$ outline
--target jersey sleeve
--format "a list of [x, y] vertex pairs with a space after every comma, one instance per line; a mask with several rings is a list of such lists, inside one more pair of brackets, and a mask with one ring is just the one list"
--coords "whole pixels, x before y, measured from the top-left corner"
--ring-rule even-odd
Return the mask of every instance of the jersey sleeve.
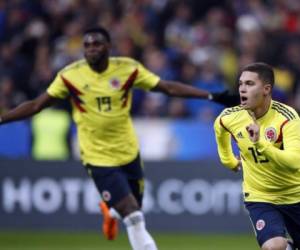
[[160, 79], [160, 77], [146, 69], [141, 63], [137, 62], [137, 66], [138, 74], [136, 79], [134, 83], [134, 87], [139, 88], [146, 90], [149, 90], [155, 87], [158, 83]]
[[277, 167], [284, 169], [288, 169], [296, 171], [300, 171], [300, 120], [299, 119], [295, 120], [290, 120], [283, 128], [282, 132], [283, 136], [283, 150], [275, 147], [270, 143], [262, 140], [259, 140], [256, 144], [257, 149], [264, 154], [268, 158], [275, 162]]
[[63, 81], [59, 72], [56, 77], [50, 85], [47, 90], [47, 93], [51, 96], [56, 98], [65, 99], [68, 95], [69, 94], [68, 90]]
[[239, 162], [234, 155], [231, 143], [231, 135], [229, 131], [227, 130], [222, 121], [222, 117], [220, 116], [215, 120], [214, 127], [216, 140], [217, 144], [218, 152], [222, 164], [231, 169], [234, 169], [239, 163]]

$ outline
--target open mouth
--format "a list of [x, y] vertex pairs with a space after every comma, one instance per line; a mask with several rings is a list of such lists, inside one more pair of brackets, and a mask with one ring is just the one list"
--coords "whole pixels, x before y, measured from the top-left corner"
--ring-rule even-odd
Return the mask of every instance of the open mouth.
[[248, 98], [244, 96], [241, 96], [240, 99], [241, 100], [241, 104], [245, 104], [243, 103], [247, 102]]

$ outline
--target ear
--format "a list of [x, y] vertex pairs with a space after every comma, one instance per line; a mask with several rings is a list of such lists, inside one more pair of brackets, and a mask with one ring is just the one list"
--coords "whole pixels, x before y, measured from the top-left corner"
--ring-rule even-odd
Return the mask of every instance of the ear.
[[271, 95], [272, 88], [271, 84], [265, 84], [263, 90], [263, 92], [264, 96]]

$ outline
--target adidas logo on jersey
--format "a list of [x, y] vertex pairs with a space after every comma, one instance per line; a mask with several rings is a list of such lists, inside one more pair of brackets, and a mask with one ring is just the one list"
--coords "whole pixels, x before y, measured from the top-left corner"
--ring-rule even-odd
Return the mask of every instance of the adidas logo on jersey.
[[88, 84], [85, 84], [83, 88], [85, 91], [88, 91], [90, 87], [89, 86]]
[[240, 139], [244, 138], [244, 137], [242, 133], [243, 132], [239, 132], [236, 137]]

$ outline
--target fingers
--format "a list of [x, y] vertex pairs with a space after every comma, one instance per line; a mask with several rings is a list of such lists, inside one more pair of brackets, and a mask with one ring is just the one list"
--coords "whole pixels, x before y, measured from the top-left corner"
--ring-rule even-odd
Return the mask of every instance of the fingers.
[[258, 124], [254, 124], [254, 123], [246, 127], [246, 129], [249, 135], [250, 140], [253, 142], [257, 142], [259, 140], [260, 134], [259, 135], [260, 131], [260, 128]]
[[254, 112], [250, 110], [248, 110], [248, 112], [250, 116], [253, 121], [253, 124], [250, 124], [250, 125], [246, 127], [246, 129], [249, 135], [251, 141], [256, 142], [259, 138], [259, 128], [260, 128], [255, 116]]
[[246, 129], [250, 136], [251, 137], [255, 136], [254, 135], [254, 131], [252, 127], [251, 126], [247, 126]]
[[231, 169], [233, 172], [238, 172], [242, 170], [242, 164], [241, 157], [239, 155], [235, 155], [235, 157], [238, 161], [238, 163], [235, 167]]
[[237, 172], [241, 171], [242, 169], [242, 164], [240, 159], [236, 167], [233, 168], [232, 171]]

